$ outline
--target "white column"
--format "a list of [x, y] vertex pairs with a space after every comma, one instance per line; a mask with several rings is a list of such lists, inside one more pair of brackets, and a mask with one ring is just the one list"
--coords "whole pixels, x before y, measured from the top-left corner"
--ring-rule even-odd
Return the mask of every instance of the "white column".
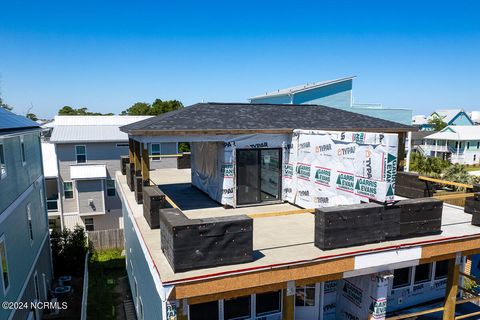
[[406, 164], [404, 170], [405, 172], [409, 172], [410, 160], [412, 145], [412, 133], [410, 130], [407, 135], [408, 142], [407, 147]]
[[437, 157], [437, 150], [438, 144], [438, 140], [435, 140], [435, 147], [434, 156]]
[[459, 155], [460, 145], [460, 141], [457, 141], [457, 149], [456, 151], [457, 163], [459, 163]]

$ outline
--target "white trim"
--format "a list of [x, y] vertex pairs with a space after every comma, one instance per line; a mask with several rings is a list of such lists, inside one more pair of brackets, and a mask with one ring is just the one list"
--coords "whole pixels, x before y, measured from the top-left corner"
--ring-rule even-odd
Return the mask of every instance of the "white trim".
[[28, 202], [26, 206], [27, 224], [27, 228], [28, 236], [30, 240], [30, 245], [33, 246], [34, 240], [33, 227], [33, 223], [31, 211], [31, 202]]
[[[7, 160], [5, 154], [5, 146], [4, 139], [2, 139], [1, 143], [0, 141], [0, 146], [2, 146], [2, 148], [1, 152], [3, 156], [4, 162], [4, 164], [5, 172], [3, 173], [0, 172], [0, 181], [7, 177]], [[1, 167], [0, 169], [1, 171]]]
[[[23, 286], [18, 297], [17, 298], [17, 303], [23, 297], [25, 290], [31, 277], [36, 265], [37, 265], [38, 259], [44, 247], [45, 243], [49, 236], [48, 227], [46, 232], [44, 238], [35, 258], [33, 263], [27, 276]], [[12, 310], [8, 319], [9, 320], [13, 319], [14, 313]]]
[[354, 270], [359, 270], [359, 269], [375, 267], [385, 265], [389, 265], [402, 262], [421, 259], [422, 248], [418, 246], [419, 247], [408, 248], [391, 251], [373, 253], [361, 255], [355, 257], [355, 261]]

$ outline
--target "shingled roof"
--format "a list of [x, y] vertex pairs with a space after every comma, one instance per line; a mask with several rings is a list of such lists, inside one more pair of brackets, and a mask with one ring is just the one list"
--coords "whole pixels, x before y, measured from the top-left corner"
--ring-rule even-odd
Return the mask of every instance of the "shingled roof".
[[317, 105], [267, 104], [233, 103], [199, 103], [191, 106], [155, 117], [120, 127], [121, 131], [136, 135], [162, 135], [207, 133], [230, 134], [239, 133], [286, 133], [296, 129], [339, 130], [389, 132], [405, 132], [415, 130], [413, 127], [398, 123], [330, 107]]

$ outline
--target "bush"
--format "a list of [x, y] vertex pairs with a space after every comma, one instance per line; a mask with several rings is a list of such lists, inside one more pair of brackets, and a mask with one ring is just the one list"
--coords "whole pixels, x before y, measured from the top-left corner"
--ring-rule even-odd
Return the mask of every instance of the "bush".
[[54, 229], [51, 234], [51, 243], [52, 257], [55, 273], [56, 271], [57, 276], [64, 275], [74, 275], [81, 276], [83, 273], [85, 255], [88, 249], [87, 244], [87, 238], [83, 227], [77, 225], [73, 230], [66, 229], [59, 233]]

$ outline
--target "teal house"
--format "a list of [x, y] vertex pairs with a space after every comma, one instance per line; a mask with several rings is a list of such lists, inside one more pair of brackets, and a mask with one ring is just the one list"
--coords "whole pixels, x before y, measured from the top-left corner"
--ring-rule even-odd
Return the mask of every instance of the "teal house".
[[332, 80], [313, 83], [309, 83], [302, 85], [278, 90], [253, 97], [249, 99], [251, 103], [280, 104], [316, 104], [345, 110], [365, 115], [409, 125], [412, 123], [412, 110], [401, 108], [384, 108], [381, 104], [363, 103], [355, 103], [352, 93], [354, 76]]
[[0, 319], [42, 319], [43, 309], [33, 309], [29, 303], [49, 301], [52, 282], [52, 265], [43, 172], [40, 139], [40, 128], [37, 123], [0, 108], [0, 266], [1, 270], [0, 283], [0, 300], [11, 302], [28, 302], [28, 306], [24, 308], [0, 308]]

